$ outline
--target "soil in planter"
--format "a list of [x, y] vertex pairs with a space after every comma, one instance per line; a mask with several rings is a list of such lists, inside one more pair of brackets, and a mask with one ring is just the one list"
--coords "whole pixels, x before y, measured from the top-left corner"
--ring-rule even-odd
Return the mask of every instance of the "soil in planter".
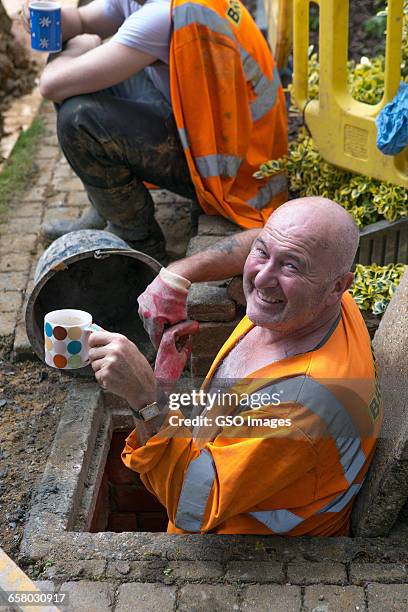
[[13, 559], [18, 560], [18, 550], [24, 527], [27, 520], [33, 493], [39, 480], [42, 476], [60, 417], [60, 409], [63, 404], [67, 379], [58, 372], [46, 367], [39, 362], [11, 363], [4, 355], [0, 360], [0, 545]]
[[29, 53], [25, 47], [16, 39], [12, 30], [12, 22], [0, 1], [0, 139], [3, 135], [3, 115], [13, 99], [20, 97], [29, 92], [33, 89], [38, 71], [38, 67], [30, 58]]

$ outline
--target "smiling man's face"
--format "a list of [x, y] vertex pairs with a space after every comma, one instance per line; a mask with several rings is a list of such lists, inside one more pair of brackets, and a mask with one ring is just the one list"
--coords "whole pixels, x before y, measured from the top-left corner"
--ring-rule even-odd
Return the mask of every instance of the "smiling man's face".
[[314, 233], [310, 219], [306, 224], [301, 214], [298, 220], [280, 215], [273, 215], [255, 242], [245, 264], [244, 271], [244, 290], [247, 301], [247, 314], [250, 320], [257, 325], [288, 333], [305, 328], [312, 322], [316, 322], [326, 309], [326, 302], [332, 284], [328, 277], [330, 255], [327, 242]]

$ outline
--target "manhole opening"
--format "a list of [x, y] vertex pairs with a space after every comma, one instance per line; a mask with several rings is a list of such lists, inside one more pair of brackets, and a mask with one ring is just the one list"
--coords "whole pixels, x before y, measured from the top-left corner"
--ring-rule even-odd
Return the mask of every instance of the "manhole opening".
[[90, 527], [90, 532], [167, 532], [168, 519], [166, 511], [154, 495], [149, 492], [140, 480], [139, 474], [126, 468], [121, 459], [121, 453], [125, 445], [125, 440], [131, 431], [113, 432], [110, 447]]

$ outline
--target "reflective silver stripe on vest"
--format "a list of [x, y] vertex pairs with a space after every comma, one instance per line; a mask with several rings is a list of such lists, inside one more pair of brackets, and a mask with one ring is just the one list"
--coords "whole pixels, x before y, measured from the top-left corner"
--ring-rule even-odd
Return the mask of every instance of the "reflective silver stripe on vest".
[[183, 529], [187, 531], [196, 532], [200, 531], [210, 491], [215, 478], [215, 469], [211, 455], [207, 451], [203, 450], [199, 456], [190, 463], [185, 476], [179, 500], [175, 523], [176, 527]]
[[319, 510], [316, 514], [320, 514], [328, 512], [339, 512], [344, 509], [351, 500], [359, 491], [363, 483], [351, 485], [348, 489], [337, 497], [331, 502]]
[[260, 119], [264, 116], [274, 107], [278, 91], [281, 83], [278, 71], [275, 65], [274, 69], [272, 81], [263, 76], [262, 79], [255, 88], [255, 91], [257, 95], [257, 99], [251, 103], [251, 110], [252, 118], [254, 122]]
[[255, 122], [264, 116], [272, 109], [275, 104], [278, 90], [281, 84], [278, 70], [276, 66], [274, 67], [273, 78], [271, 81], [265, 76], [257, 62], [241, 47], [240, 51], [243, 68], [247, 81], [250, 81], [257, 96], [255, 100], [250, 103], [252, 120]]
[[205, 178], [215, 176], [223, 176], [234, 177], [236, 174], [242, 162], [242, 158], [230, 155], [214, 154], [212, 155], [196, 157], [195, 156], [194, 161], [201, 178]]
[[236, 40], [227, 21], [220, 16], [214, 11], [209, 8], [192, 3], [187, 3], [173, 8], [173, 26], [175, 31], [187, 26], [197, 23], [201, 25], [206, 26], [214, 32], [224, 35], [228, 37], [236, 43]]
[[262, 511], [250, 512], [249, 514], [265, 525], [275, 533], [286, 533], [304, 521], [303, 518], [287, 510], [279, 509], [280, 510], [268, 511]]
[[250, 102], [251, 115], [254, 122], [260, 119], [272, 109], [275, 103], [278, 90], [281, 84], [278, 69], [274, 66], [273, 77], [271, 81], [264, 75], [259, 65], [239, 44], [234, 35], [228, 22], [214, 11], [206, 7], [191, 3], [187, 3], [179, 7], [174, 7], [173, 13], [174, 30], [178, 30], [184, 27], [197, 23], [201, 25], [206, 26], [214, 32], [219, 33], [228, 37], [236, 44], [239, 49], [244, 72], [246, 79], [251, 82], [253, 88], [257, 96], [256, 100]]
[[188, 149], [189, 145], [187, 135], [185, 128], [178, 128], [179, 137], [184, 150]]
[[336, 441], [339, 451], [342, 455], [341, 460], [342, 465], [345, 470], [345, 476], [350, 485], [354, 481], [364, 464], [365, 464], [366, 458], [361, 448], [360, 439], [343, 437], [339, 437]]
[[[270, 397], [279, 392], [281, 402], [294, 402], [304, 406], [316, 414], [325, 422], [328, 429], [335, 441], [340, 455], [340, 460], [345, 477], [350, 485], [348, 489], [319, 510], [316, 514], [322, 514], [328, 512], [341, 512], [361, 488], [362, 484], [351, 484], [365, 462], [366, 458], [361, 448], [360, 438], [348, 412], [332, 393], [323, 385], [308, 376], [297, 376], [265, 387], [255, 392], [269, 393]], [[302, 523], [305, 519], [286, 509], [252, 512], [248, 513], [261, 522], [274, 532], [282, 534], [288, 532]], [[249, 409], [243, 406], [242, 410]]]
[[267, 183], [262, 187], [258, 191], [257, 195], [247, 201], [247, 204], [258, 210], [260, 210], [270, 203], [273, 197], [287, 190], [288, 185], [287, 176], [282, 173], [275, 176], [271, 177]]
[[[280, 509], [279, 510], [250, 512], [249, 514], [273, 531], [273, 532], [283, 534], [288, 532], [296, 527], [306, 520], [298, 515], [288, 510]], [[357, 493], [361, 489], [362, 483], [351, 485], [347, 490], [339, 495], [331, 502], [319, 510], [316, 514], [321, 514], [331, 512], [339, 512], [344, 509]]]
[[298, 376], [286, 379], [264, 388], [261, 392], [277, 393], [283, 391], [280, 395], [281, 402], [295, 402], [302, 405], [320, 417], [325, 423], [337, 446], [344, 475], [349, 484], [353, 482], [366, 461], [366, 457], [361, 447], [360, 437], [348, 412], [332, 392], [317, 381], [307, 376]]

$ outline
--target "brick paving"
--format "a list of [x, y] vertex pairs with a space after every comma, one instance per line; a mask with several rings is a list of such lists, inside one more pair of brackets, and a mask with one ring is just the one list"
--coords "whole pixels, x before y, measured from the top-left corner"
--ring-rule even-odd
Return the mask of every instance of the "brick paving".
[[[49, 213], [50, 209], [57, 204], [62, 207], [81, 190], [76, 183], [67, 186], [58, 182], [62, 171], [69, 180], [73, 180], [72, 172], [60, 151], [55, 131], [55, 116], [51, 103], [44, 103], [41, 108], [40, 115], [47, 131], [37, 149], [35, 163], [38, 169], [38, 174], [33, 184], [18, 201], [14, 202], [0, 225], [0, 252], [1, 256], [0, 273], [0, 336], [11, 336], [14, 341], [14, 351], [17, 358], [30, 352], [25, 332], [24, 315], [26, 296], [32, 288], [36, 262], [43, 251], [39, 238], [40, 225]], [[75, 218], [80, 215], [84, 205], [82, 201], [78, 205], [68, 208]]]
[[[114, 562], [101, 559], [49, 566], [40, 577], [48, 579], [37, 584], [45, 591], [68, 592], [70, 603], [66, 610], [110, 611], [117, 612], [183, 610], [189, 611], [220, 610], [284, 612], [387, 611], [408, 610], [407, 567], [402, 563], [364, 563], [353, 559], [334, 561], [279, 561], [261, 562], [250, 559], [225, 563], [210, 561], [159, 560], [149, 565], [144, 562], [122, 559]], [[24, 326], [24, 304], [32, 287], [36, 262], [43, 250], [39, 240], [40, 223], [57, 215], [73, 219], [79, 217], [87, 201], [81, 184], [73, 174], [59, 149], [55, 133], [55, 117], [51, 104], [44, 104], [40, 113], [48, 130], [39, 147], [35, 162], [40, 169], [36, 181], [18, 202], [14, 204], [0, 226], [0, 336], [12, 337], [16, 359], [30, 354]], [[209, 290], [213, 294], [212, 312], [202, 314], [211, 335], [225, 332], [230, 323], [220, 321], [233, 318], [234, 314], [224, 290]], [[157, 198], [163, 203], [163, 219], [168, 215], [169, 208], [177, 201], [186, 224], [177, 230], [186, 234], [189, 205], [182, 199], [163, 194]], [[202, 233], [218, 237], [230, 229], [219, 228], [213, 219], [200, 220]], [[188, 235], [184, 235], [184, 243], [180, 245], [180, 233], [175, 241], [181, 255], [187, 244]], [[190, 308], [199, 309], [202, 302], [197, 295]], [[205, 358], [197, 351], [196, 360]]]
[[[75, 568], [69, 563], [61, 561], [60, 567], [52, 566], [45, 570], [44, 577], [53, 578], [37, 583], [43, 590], [68, 593], [70, 599], [69, 610], [111, 611], [116, 612], [159, 610], [167, 611], [206, 612], [210, 609], [217, 611], [290, 612], [350, 612], [354, 611], [375, 612], [402, 612], [408, 609], [408, 588], [405, 565], [377, 563], [352, 563], [303, 561], [289, 564], [276, 561], [257, 561], [252, 558], [244, 561], [231, 561], [224, 564], [212, 561], [168, 561], [157, 557], [157, 560], [104, 562], [100, 560], [80, 561]], [[65, 578], [71, 574], [71, 581]]]

